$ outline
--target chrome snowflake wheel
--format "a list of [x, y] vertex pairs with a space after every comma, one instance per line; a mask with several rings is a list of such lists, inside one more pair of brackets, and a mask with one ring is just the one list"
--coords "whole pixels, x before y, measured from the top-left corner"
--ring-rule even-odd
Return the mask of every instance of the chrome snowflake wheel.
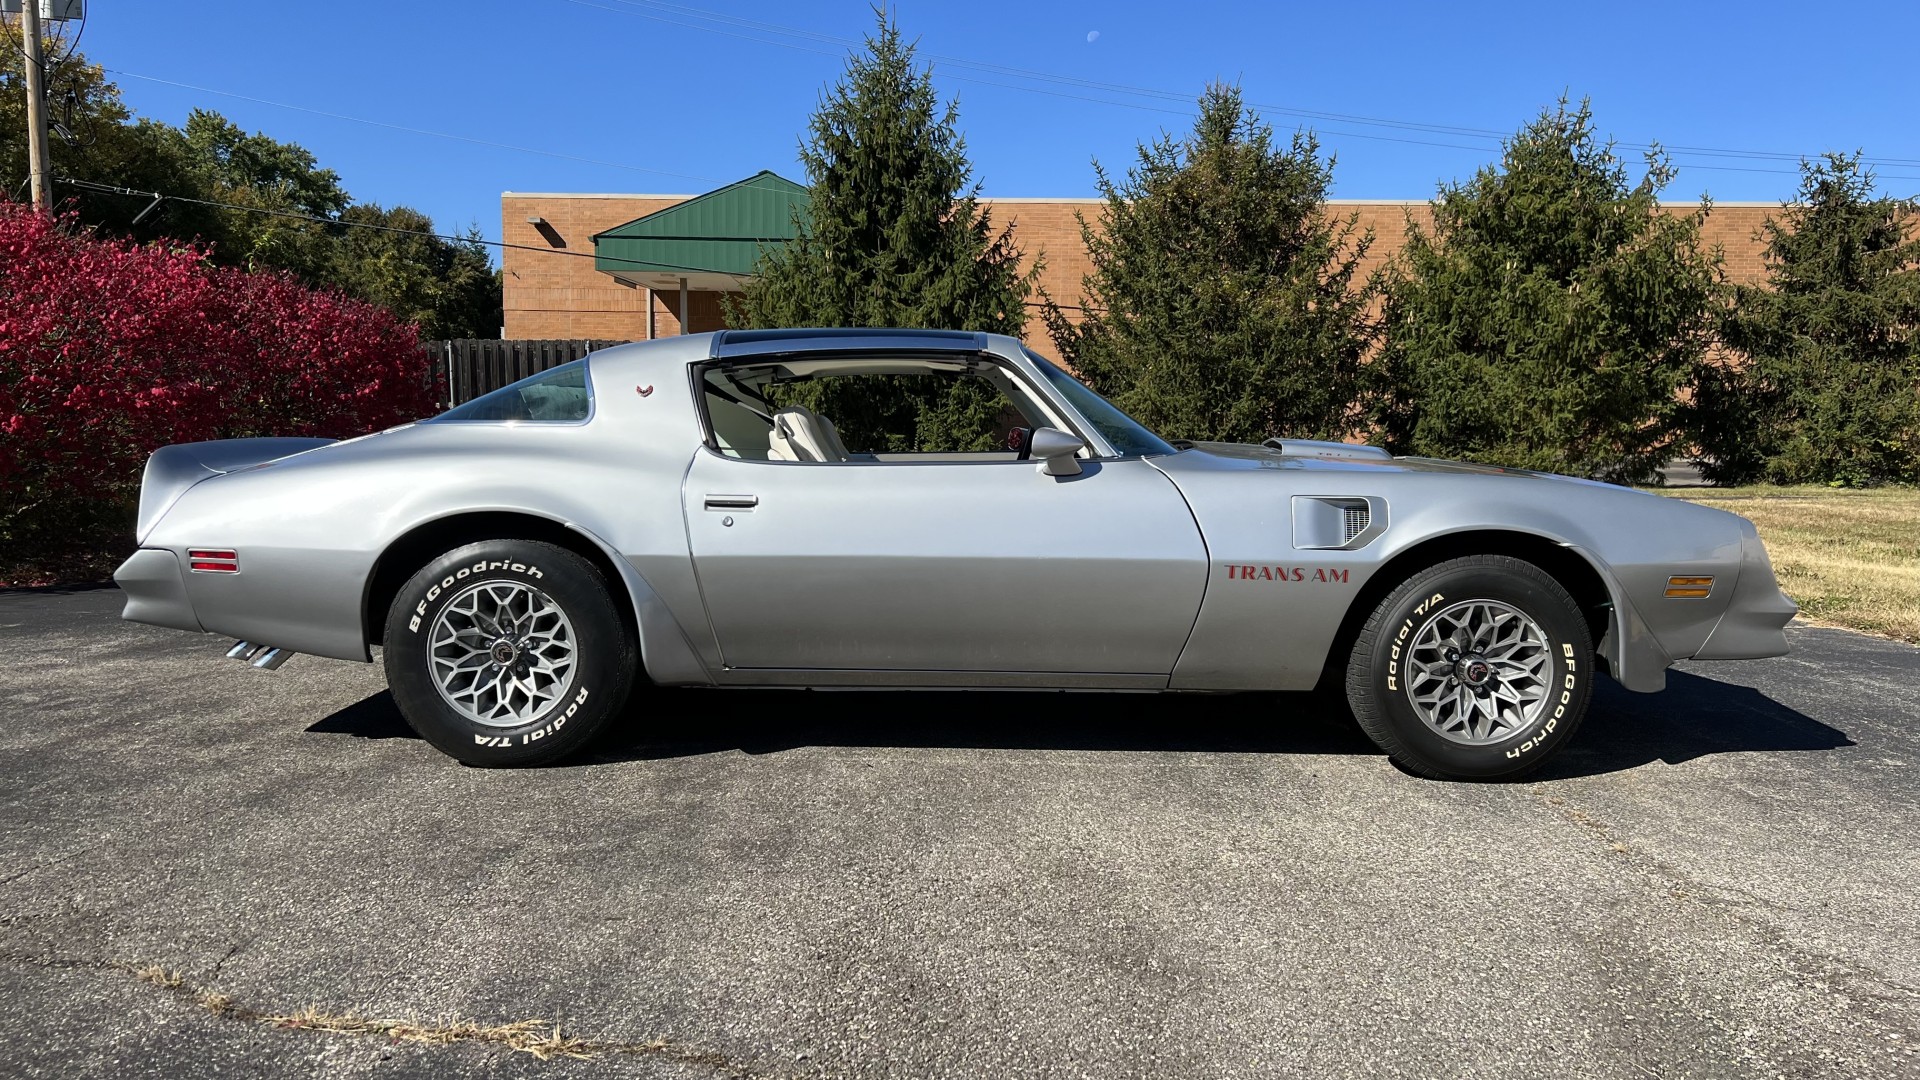
[[1539, 717], [1549, 698], [1552, 655], [1545, 633], [1534, 619], [1512, 605], [1492, 600], [1468, 600], [1433, 612], [1414, 636], [1406, 663], [1405, 692], [1416, 714], [1432, 730], [1449, 741], [1465, 745], [1483, 745], [1503, 740], [1527, 728]]
[[568, 694], [575, 680], [576, 638], [568, 616], [543, 590], [512, 581], [491, 581], [473, 585], [447, 603], [434, 622], [426, 654], [434, 684], [447, 704], [466, 718], [490, 727], [511, 728], [529, 724]]

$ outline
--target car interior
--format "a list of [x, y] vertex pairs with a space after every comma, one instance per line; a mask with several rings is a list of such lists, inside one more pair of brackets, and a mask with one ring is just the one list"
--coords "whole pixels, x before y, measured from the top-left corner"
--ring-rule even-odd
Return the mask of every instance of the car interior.
[[[1003, 366], [986, 359], [846, 357], [716, 365], [705, 370], [703, 400], [715, 449], [726, 457], [777, 462], [909, 462], [1015, 461], [1024, 459], [1030, 431], [1041, 426], [1065, 427], [1058, 415]], [[957, 402], [971, 407], [958, 418], [929, 416]], [[842, 408], [839, 424], [828, 414]]]

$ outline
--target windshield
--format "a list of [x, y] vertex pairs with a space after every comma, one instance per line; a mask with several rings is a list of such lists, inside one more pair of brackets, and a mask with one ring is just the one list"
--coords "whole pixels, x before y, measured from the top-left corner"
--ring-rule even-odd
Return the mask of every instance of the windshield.
[[1174, 448], [1079, 381], [1029, 349], [1024, 353], [1058, 393], [1107, 440], [1120, 455], [1129, 457], [1168, 454], [1176, 452]]

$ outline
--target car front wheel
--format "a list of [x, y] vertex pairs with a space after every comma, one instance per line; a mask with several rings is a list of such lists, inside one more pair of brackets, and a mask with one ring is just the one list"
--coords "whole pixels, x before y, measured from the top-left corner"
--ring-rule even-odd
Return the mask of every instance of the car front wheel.
[[624, 704], [637, 670], [637, 652], [603, 577], [590, 562], [563, 548], [533, 541], [491, 540], [451, 550], [420, 570], [401, 588], [388, 614], [383, 660], [391, 692], [405, 719], [426, 741], [464, 763], [485, 766], [525, 766], [552, 763], [584, 747]]
[[1570, 738], [1586, 712], [1594, 674], [1591, 637], [1585, 618], [1567, 591], [1547, 573], [1530, 563], [1504, 556], [1471, 556], [1428, 567], [1401, 585], [1376, 608], [1360, 633], [1346, 673], [1348, 701], [1360, 726], [1391, 758], [1412, 772], [1434, 778], [1472, 780], [1512, 779], [1539, 767]]

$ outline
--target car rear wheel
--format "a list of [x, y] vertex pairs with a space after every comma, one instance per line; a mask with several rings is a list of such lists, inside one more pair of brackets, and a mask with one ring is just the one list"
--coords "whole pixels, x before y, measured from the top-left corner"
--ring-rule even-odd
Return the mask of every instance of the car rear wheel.
[[1585, 619], [1568, 592], [1538, 566], [1506, 556], [1471, 556], [1428, 567], [1401, 585], [1374, 610], [1358, 637], [1347, 671], [1347, 697], [1359, 726], [1395, 761], [1416, 774], [1442, 779], [1487, 780], [1515, 778], [1539, 767], [1570, 738], [1586, 712], [1594, 673], [1591, 636]]
[[604, 579], [591, 563], [565, 548], [532, 541], [492, 540], [457, 548], [422, 568], [399, 591], [387, 617], [384, 662], [390, 689], [406, 721], [427, 741], [463, 763], [485, 766], [525, 766], [552, 763], [584, 747], [623, 705], [637, 671], [637, 652]]

